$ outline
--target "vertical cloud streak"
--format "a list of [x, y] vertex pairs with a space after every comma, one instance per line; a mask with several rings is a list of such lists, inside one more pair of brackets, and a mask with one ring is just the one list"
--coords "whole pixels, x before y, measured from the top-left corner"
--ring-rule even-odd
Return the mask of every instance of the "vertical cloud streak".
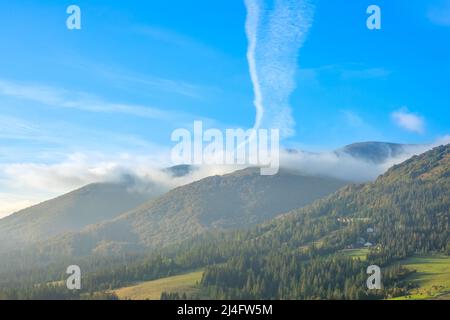
[[247, 9], [246, 32], [249, 44], [247, 55], [249, 69], [255, 96], [254, 103], [256, 110], [255, 129], [262, 127], [280, 129], [281, 137], [287, 137], [294, 134], [295, 121], [292, 117], [289, 97], [296, 87], [295, 74], [297, 67], [298, 53], [304, 42], [313, 20], [313, 8], [307, 0], [275, 0], [271, 1], [259, 0], [244, 0]]
[[258, 129], [261, 125], [262, 118], [264, 113], [264, 110], [262, 102], [262, 96], [260, 84], [257, 70], [255, 53], [256, 53], [257, 40], [257, 36], [260, 12], [260, 8], [258, 4], [258, 0], [245, 0], [245, 2], [247, 9], [246, 33], [249, 42], [247, 54], [247, 58], [249, 65], [249, 70], [253, 86], [255, 98], [254, 99], [254, 103], [256, 110], [256, 117], [255, 122], [254, 129]]

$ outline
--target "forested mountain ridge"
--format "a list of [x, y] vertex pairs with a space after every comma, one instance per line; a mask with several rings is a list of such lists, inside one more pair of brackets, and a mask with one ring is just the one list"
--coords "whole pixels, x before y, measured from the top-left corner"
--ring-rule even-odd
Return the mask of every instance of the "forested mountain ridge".
[[79, 231], [88, 225], [114, 218], [124, 212], [136, 207], [166, 191], [164, 187], [148, 184], [145, 189], [135, 187], [134, 179], [126, 179], [116, 183], [97, 183], [91, 184], [51, 200], [42, 203], [20, 211], [0, 220], [0, 251], [15, 248], [45, 240], [62, 233]]
[[[103, 223], [114, 219], [125, 212], [136, 210], [152, 212], [149, 201], [169, 190], [167, 186], [146, 181], [135, 181], [140, 186], [136, 188], [132, 186], [136, 178], [129, 177], [123, 181], [116, 183], [95, 183], [56, 198], [18, 212], [6, 218], [0, 219], [0, 251], [6, 251], [12, 248], [20, 248], [25, 245], [36, 243], [69, 232], [76, 233], [85, 227], [90, 226], [89, 230], [100, 229], [107, 234], [107, 228], [113, 225], [109, 223]], [[203, 231], [203, 226], [221, 229], [232, 228], [239, 225], [244, 227], [255, 224], [272, 217], [274, 212], [265, 215], [266, 209], [278, 204], [277, 214], [308, 204], [312, 201], [327, 195], [343, 185], [343, 182], [321, 177], [305, 177], [304, 184], [311, 184], [311, 190], [303, 189], [299, 199], [289, 188], [295, 185], [279, 186], [281, 196], [279, 202], [275, 198], [264, 203], [265, 199], [259, 200], [257, 195], [248, 198], [248, 203], [242, 203], [247, 199], [239, 199], [238, 195], [227, 192], [223, 193], [220, 184], [218, 192], [214, 193], [213, 188], [202, 188], [205, 194], [215, 194], [215, 199], [211, 198], [210, 202], [216, 203], [217, 212], [206, 218], [210, 214], [199, 213], [203, 218], [199, 223], [190, 219], [188, 225], [193, 235]], [[364, 142], [346, 146], [336, 151], [337, 155], [348, 155], [361, 160], [379, 163], [403, 154], [408, 146], [399, 144], [376, 142]], [[192, 166], [176, 166], [162, 170], [166, 174], [174, 178], [186, 176], [200, 169]], [[102, 248], [113, 246], [126, 246], [129, 241], [129, 233], [125, 232], [119, 239], [103, 239]], [[150, 234], [144, 229], [157, 224], [135, 223], [126, 227], [129, 220], [125, 219], [119, 224], [128, 229], [136, 227], [141, 234]], [[208, 204], [200, 204], [192, 203], [192, 210], [203, 210]], [[259, 219], [257, 215], [248, 212], [252, 206], [262, 214], [264, 219]], [[214, 186], [220, 178], [216, 177], [210, 177], [205, 180]], [[242, 212], [233, 208], [231, 204], [237, 200], [242, 202], [237, 207], [243, 208]], [[231, 210], [236, 219], [221, 218], [218, 214], [229, 215]], [[173, 214], [169, 209], [177, 209], [167, 200], [166, 205], [169, 214]], [[154, 242], [154, 239], [144, 239], [144, 243]], [[146, 208], [136, 208], [146, 202]], [[114, 231], [123, 230], [116, 225]], [[285, 189], [290, 197], [284, 197]], [[66, 234], [64, 239], [68, 239], [71, 235]], [[83, 234], [90, 234], [85, 230]], [[133, 247], [136, 244], [133, 238]], [[179, 233], [176, 231], [168, 233]], [[348, 181], [352, 180], [349, 176]]]
[[[408, 294], [412, 284], [405, 282], [405, 277], [413, 271], [401, 266], [402, 259], [418, 254], [450, 254], [449, 235], [450, 198], [450, 144], [434, 149], [392, 168], [373, 183], [345, 186], [333, 194], [308, 206], [297, 209], [248, 230], [206, 233], [148, 256], [131, 260], [125, 256], [117, 261], [100, 259], [87, 263], [77, 260], [87, 273], [84, 279], [84, 293], [108, 290], [140, 281], [146, 281], [201, 268], [205, 270], [198, 293], [188, 298], [297, 299], [383, 299]], [[368, 290], [366, 285], [368, 265], [381, 266], [383, 290]], [[19, 291], [12, 289], [3, 293], [6, 297], [16, 294], [41, 296], [33, 287]], [[351, 250], [361, 251], [360, 258], [352, 258], [345, 253]], [[177, 294], [164, 294], [164, 298], [178, 298]], [[58, 270], [63, 268], [55, 266], [51, 270]], [[47, 278], [55, 280], [49, 273]]]
[[408, 147], [414, 147], [414, 145], [409, 145], [393, 143], [381, 142], [361, 142], [348, 145], [334, 151], [338, 155], [346, 154], [358, 159], [374, 163], [382, 163], [387, 160], [401, 156], [403, 156], [408, 153]]
[[[158, 277], [154, 270], [159, 270], [159, 277], [197, 268], [206, 268], [200, 287], [200, 293], [190, 298], [245, 299], [382, 299], [408, 294], [411, 284], [403, 281], [412, 271], [400, 265], [401, 260], [416, 254], [450, 253], [449, 239], [450, 185], [449, 163], [450, 144], [432, 150], [394, 167], [374, 182], [362, 185], [352, 185], [344, 187], [332, 195], [309, 206], [294, 210], [269, 222], [259, 225], [251, 230], [205, 236], [187, 242], [161, 257], [138, 263], [126, 269], [119, 267], [114, 276], [107, 270], [91, 278], [90, 283], [93, 288], [109, 288], [134, 281]], [[367, 267], [374, 264], [381, 267], [383, 290], [368, 290], [366, 283], [367, 277]], [[350, 257], [345, 254], [349, 249], [364, 252], [364, 259]], [[153, 274], [149, 277], [138, 278], [144, 274]], [[177, 298], [175, 293], [164, 298]]]
[[[234, 255], [226, 263], [208, 267], [202, 283], [213, 297], [277, 298], [346, 298], [350, 299], [373, 296], [384, 297], [397, 294], [405, 289], [395, 289], [405, 270], [398, 266], [391, 267], [398, 260], [417, 253], [450, 252], [449, 235], [450, 199], [450, 144], [413, 158], [400, 165], [394, 167], [374, 182], [365, 185], [345, 187], [331, 196], [312, 205], [292, 212], [255, 230], [247, 245], [256, 254], [250, 255], [246, 252]], [[374, 263], [385, 269], [385, 286], [392, 291], [369, 293], [365, 286], [365, 267]], [[355, 261], [341, 256], [339, 252], [344, 249], [363, 247], [365, 243], [370, 249], [367, 262]]]
[[76, 256], [89, 255], [93, 253], [115, 253], [128, 250], [136, 250], [148, 248], [159, 249], [181, 241], [187, 240], [205, 232], [243, 229], [269, 220], [278, 215], [308, 204], [335, 191], [347, 183], [333, 178], [305, 176], [285, 170], [274, 176], [261, 176], [258, 169], [249, 168], [226, 175], [209, 177], [185, 186], [179, 187], [112, 220], [89, 226], [77, 233], [68, 234], [53, 240], [50, 244], [53, 251], [67, 252]]

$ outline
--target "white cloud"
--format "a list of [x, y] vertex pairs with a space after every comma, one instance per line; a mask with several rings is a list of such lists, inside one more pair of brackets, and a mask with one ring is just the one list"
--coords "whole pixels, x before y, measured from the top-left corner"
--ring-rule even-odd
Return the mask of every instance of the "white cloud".
[[369, 181], [386, 171], [388, 167], [384, 164], [376, 164], [367, 162], [350, 156], [338, 155], [333, 152], [323, 152], [317, 153], [302, 152], [298, 153], [285, 154], [282, 156], [283, 162], [285, 167], [302, 172], [302, 173], [312, 175], [326, 176], [349, 181], [364, 182]]
[[305, 40], [313, 20], [313, 9], [308, 0], [279, 0], [275, 2], [273, 8], [269, 8], [264, 0], [244, 0], [247, 8], [246, 34], [249, 42], [247, 56], [251, 78], [253, 85], [255, 98], [254, 103], [256, 110], [255, 128], [279, 128], [283, 137], [293, 135], [295, 122], [291, 114], [291, 108], [289, 104], [289, 97], [296, 87], [295, 76], [297, 69], [298, 52]]
[[161, 149], [149, 155], [144, 155], [125, 153], [116, 154], [88, 153], [74, 153], [57, 162], [51, 163], [25, 162], [0, 164], [0, 218], [24, 208], [61, 195], [91, 183], [104, 182], [118, 182], [126, 176], [132, 176], [140, 179], [144, 188], [147, 182], [151, 182], [157, 185], [163, 190], [171, 189], [213, 175], [229, 173], [238, 168], [234, 166], [205, 166], [184, 177], [174, 178], [162, 169], [170, 162], [168, 150]]
[[75, 153], [67, 155], [62, 161], [48, 164], [29, 162], [4, 164], [0, 166], [3, 177], [1, 182], [3, 186], [7, 185], [9, 189], [29, 191], [35, 192], [40, 190], [44, 190], [48, 193], [57, 193], [65, 192], [84, 185], [95, 182], [115, 180], [119, 179], [126, 173], [139, 173], [144, 164], [148, 167], [156, 167], [158, 162], [157, 156], [142, 156], [126, 154], [109, 155], [97, 153]]
[[[126, 154], [109, 155], [97, 154], [76, 153], [68, 155], [60, 161], [48, 164], [34, 162], [6, 163], [0, 165], [0, 191], [5, 189], [4, 193], [0, 193], [0, 216], [5, 215], [60, 195], [94, 182], [117, 181], [126, 173], [135, 173], [140, 176], [145, 176], [142, 167], [148, 163], [155, 163], [155, 159], [150, 157], [139, 157]], [[147, 169], [145, 173], [150, 175], [152, 169]], [[154, 178], [158, 177], [153, 173]]]
[[155, 93], [168, 93], [186, 97], [198, 100], [202, 100], [213, 94], [221, 91], [221, 88], [212, 86], [189, 82], [188, 81], [171, 79], [165, 77], [148, 75], [137, 72], [118, 66], [103, 65], [97, 61], [93, 62], [85, 59], [79, 59], [72, 57], [66, 58], [75, 64], [77, 69], [79, 69], [85, 74], [99, 78], [104, 82], [108, 82], [112, 86], [123, 91], [130, 91], [136, 93], [143, 94], [151, 96]]
[[326, 65], [310, 68], [304, 68], [299, 70], [298, 78], [304, 82], [312, 83], [315, 86], [319, 86], [321, 82], [322, 77], [330, 78], [331, 77], [339, 82], [343, 81], [364, 80], [385, 80], [394, 72], [384, 67], [369, 67], [363, 64], [349, 63], [345, 64], [336, 64]]
[[41, 199], [39, 198], [35, 198], [30, 195], [22, 195], [6, 193], [0, 193], [0, 219], [10, 214], [39, 203]]
[[170, 29], [165, 28], [158, 26], [146, 25], [134, 26], [131, 31], [141, 35], [150, 37], [154, 39], [174, 46], [179, 48], [183, 50], [191, 50], [195, 51], [197, 55], [209, 57], [214, 57], [225, 58], [224, 54], [216, 49], [189, 36], [174, 31]]
[[23, 139], [30, 140], [34, 140], [38, 139], [38, 136], [42, 136], [42, 131], [34, 125], [22, 119], [15, 117], [3, 115], [0, 115], [0, 139], [15, 139], [19, 140]]
[[400, 127], [408, 131], [417, 133], [422, 134], [425, 130], [425, 122], [424, 118], [417, 114], [409, 112], [407, 108], [403, 108], [399, 110], [392, 113], [391, 116], [395, 123]]
[[291, 169], [300, 171], [306, 174], [332, 177], [344, 180], [356, 182], [365, 182], [374, 180], [380, 175], [385, 173], [388, 169], [395, 165], [403, 162], [415, 155], [421, 154], [438, 146], [450, 143], [450, 136], [445, 136], [438, 139], [433, 144], [415, 145], [406, 145], [402, 148], [405, 152], [395, 157], [390, 157], [385, 161], [381, 163], [374, 163], [366, 161], [362, 159], [343, 154], [337, 154], [333, 151], [328, 152], [312, 153], [308, 152], [290, 153], [282, 153], [281, 160], [282, 166]]
[[362, 117], [353, 111], [349, 110], [341, 110], [341, 112], [343, 115], [345, 119], [346, 123], [352, 127], [359, 128], [366, 126], [368, 126], [367, 125]]
[[[118, 103], [111, 103], [91, 94], [83, 92], [74, 92], [42, 85], [33, 85], [14, 82], [0, 79], [0, 95], [12, 97], [19, 99], [28, 100], [57, 108], [70, 108], [88, 112], [103, 113], [118, 113], [130, 115], [138, 117], [167, 121], [173, 121], [174, 117], [174, 113], [157, 108], [139, 105], [135, 105]], [[177, 116], [183, 116], [183, 114], [176, 112]]]
[[[51, 164], [45, 164], [33, 162], [0, 164], [0, 217], [32, 205], [60, 195], [90, 183], [98, 182], [117, 181], [128, 175], [134, 176], [145, 182], [152, 182], [165, 189], [169, 189], [190, 183], [209, 176], [226, 174], [242, 168], [244, 166], [203, 166], [183, 177], [174, 178], [160, 168], [165, 168], [170, 162], [166, 151], [154, 152], [152, 156], [133, 154], [124, 154], [77, 153], [68, 155], [62, 160]], [[405, 146], [405, 153], [395, 158], [390, 158], [384, 163], [376, 164], [330, 151], [317, 153], [303, 152], [294, 153], [290, 152], [282, 152], [280, 162], [282, 167], [294, 170], [311, 175], [329, 176], [350, 181], [363, 182], [373, 180], [392, 166], [402, 162], [414, 155], [420, 154], [436, 146], [450, 143], [450, 136], [445, 136], [430, 145]]]
[[341, 72], [341, 77], [343, 80], [362, 79], [384, 79], [388, 77], [392, 73], [391, 71], [384, 68], [368, 68], [364, 69], [343, 69], [339, 72]]
[[427, 15], [429, 20], [434, 24], [442, 26], [450, 26], [450, 1], [448, 0], [443, 0], [437, 5], [431, 7], [428, 11]]

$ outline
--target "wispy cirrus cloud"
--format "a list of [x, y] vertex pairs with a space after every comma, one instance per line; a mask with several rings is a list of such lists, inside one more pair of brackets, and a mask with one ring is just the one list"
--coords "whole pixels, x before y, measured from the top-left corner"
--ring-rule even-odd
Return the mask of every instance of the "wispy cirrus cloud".
[[421, 116], [415, 113], [410, 112], [407, 108], [403, 108], [396, 111], [391, 114], [391, 118], [392, 118], [396, 125], [405, 130], [416, 133], [421, 134], [425, 132], [425, 119]]
[[[37, 161], [51, 162], [59, 159], [67, 153], [76, 151], [85, 152], [92, 150], [96, 150], [106, 152], [134, 152], [138, 151], [151, 153], [162, 149], [162, 146], [156, 144], [139, 135], [130, 133], [81, 126], [64, 121], [34, 123], [15, 117], [5, 117], [0, 115], [0, 163], [20, 161], [28, 161], [32, 160]], [[6, 126], [2, 126], [6, 121], [9, 121]]]
[[158, 41], [162, 42], [167, 43], [174, 46], [185, 49], [190, 49], [200, 54], [208, 56], [222, 56], [222, 54], [216, 49], [197, 40], [193, 38], [188, 36], [163, 27], [158, 26], [146, 25], [140, 25], [132, 28], [132, 32], [145, 36], [150, 37]]
[[434, 24], [442, 26], [450, 26], [450, 0], [445, 0], [441, 1], [437, 4], [429, 8], [427, 15], [428, 19]]
[[366, 122], [364, 120], [360, 115], [353, 111], [349, 110], [341, 110], [341, 114], [343, 115], [345, 120], [348, 125], [355, 128], [359, 128], [367, 126]]
[[[4, 96], [31, 101], [57, 108], [61, 108], [76, 109], [82, 111], [98, 113], [116, 113], [157, 120], [170, 121], [174, 120], [174, 112], [167, 111], [162, 109], [149, 106], [137, 105], [122, 103], [114, 103], [106, 101], [99, 97], [85, 92], [76, 92], [39, 84], [32, 84], [9, 81], [0, 79], [0, 96]], [[175, 113], [178, 117], [188, 116], [189, 115], [178, 112]]]
[[38, 127], [31, 123], [22, 119], [15, 117], [0, 114], [0, 139], [28, 140], [34, 140], [42, 138], [43, 132]]
[[343, 80], [362, 79], [384, 79], [388, 77], [391, 73], [391, 71], [384, 68], [361, 68], [359, 69], [342, 69], [341, 72], [341, 77]]
[[263, 127], [268, 128], [279, 128], [283, 137], [291, 136], [294, 132], [295, 122], [291, 114], [291, 107], [289, 103], [289, 97], [296, 87], [295, 78], [299, 50], [303, 45], [313, 21], [313, 8], [308, 0], [275, 0], [272, 9], [266, 0], [244, 0], [247, 10], [246, 31], [248, 42], [247, 58], [255, 96], [254, 101], [256, 112], [255, 128]]
[[337, 81], [367, 80], [386, 80], [392, 73], [392, 71], [383, 67], [370, 67], [359, 64], [349, 63], [351, 64], [333, 65], [327, 65], [311, 68], [303, 68], [299, 70], [300, 78], [310, 82], [312, 81], [318, 86], [321, 77], [333, 77]]
[[83, 71], [83, 73], [87, 74], [122, 90], [126, 90], [136, 92], [140, 94], [155, 93], [167, 93], [174, 94], [181, 97], [185, 97], [198, 100], [203, 100], [211, 94], [216, 93], [221, 88], [191, 82], [186, 80], [176, 79], [171, 79], [167, 77], [145, 74], [127, 69], [117, 65], [105, 65], [99, 62], [95, 62], [84, 59], [80, 59], [76, 57], [68, 56], [63, 59], [71, 62], [76, 61], [75, 66], [71, 65], [69, 66]]

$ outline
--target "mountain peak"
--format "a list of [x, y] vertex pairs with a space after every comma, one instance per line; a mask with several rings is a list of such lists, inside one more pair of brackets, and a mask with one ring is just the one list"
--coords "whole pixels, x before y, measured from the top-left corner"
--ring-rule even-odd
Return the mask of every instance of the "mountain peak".
[[405, 148], [412, 145], [399, 144], [397, 143], [382, 142], [371, 141], [367, 142], [361, 142], [348, 145], [335, 151], [335, 153], [339, 155], [346, 154], [356, 158], [359, 158], [368, 162], [376, 163], [380, 163], [384, 162], [390, 158], [395, 158], [400, 156], [406, 152]]
[[447, 177], [450, 175], [450, 144], [439, 146], [423, 154], [415, 156], [404, 162], [391, 168], [383, 175], [378, 179], [383, 180], [391, 180], [395, 177], [397, 179], [410, 179], [408, 180], [416, 179], [424, 181], [425, 180], [435, 180]]

